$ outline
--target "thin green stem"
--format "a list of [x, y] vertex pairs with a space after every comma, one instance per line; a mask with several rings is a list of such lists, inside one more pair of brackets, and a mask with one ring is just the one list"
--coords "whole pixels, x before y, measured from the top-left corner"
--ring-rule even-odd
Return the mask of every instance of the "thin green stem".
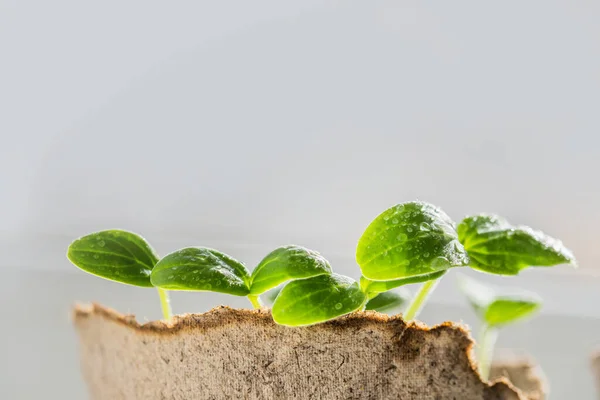
[[159, 295], [164, 319], [166, 320], [170, 319], [172, 315], [172, 311], [171, 309], [169, 293], [165, 290], [157, 287], [157, 290]]
[[248, 298], [254, 308], [254, 309], [258, 309], [262, 308], [262, 305], [260, 299], [258, 295], [247, 295]]
[[411, 321], [417, 317], [428, 297], [435, 288], [439, 282], [440, 278], [428, 281], [423, 284], [419, 290], [417, 294], [413, 299], [409, 305], [403, 316], [405, 321]]
[[482, 328], [478, 351], [478, 356], [479, 370], [482, 380], [488, 380], [494, 349], [498, 334], [498, 330], [495, 328], [484, 324]]

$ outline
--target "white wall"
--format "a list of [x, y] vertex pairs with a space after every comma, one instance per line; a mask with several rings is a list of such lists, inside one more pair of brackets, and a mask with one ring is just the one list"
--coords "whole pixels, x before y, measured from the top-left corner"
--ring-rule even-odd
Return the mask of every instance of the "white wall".
[[[356, 276], [352, 254], [361, 230], [380, 211], [393, 203], [418, 198], [436, 203], [456, 219], [470, 212], [493, 211], [560, 237], [578, 256], [581, 266], [577, 276], [565, 269], [528, 274], [514, 282], [538, 291], [547, 299], [543, 317], [507, 335], [506, 345], [528, 345], [547, 369], [556, 370], [568, 358], [573, 378], [554, 373], [555, 394], [578, 389], [578, 398], [593, 398], [587, 368], [587, 350], [599, 345], [600, 257], [599, 235], [600, 105], [600, 3], [582, 0], [485, 3], [456, 3], [316, 1], [291, 2], [25, 1], [0, 0], [0, 252], [0, 266], [12, 291], [0, 299], [25, 314], [9, 314], [23, 325], [15, 330], [0, 330], [0, 340], [15, 358], [22, 350], [35, 369], [15, 368], [16, 358], [0, 363], [0, 389], [17, 398], [36, 398], [36, 388], [15, 382], [36, 382], [45, 385], [60, 375], [51, 395], [57, 398], [69, 382], [80, 385], [74, 364], [46, 369], [55, 351], [73, 352], [67, 326], [55, 321], [72, 301], [106, 300], [107, 284], [79, 274], [64, 258], [65, 248], [73, 237], [106, 227], [122, 227], [143, 233], [163, 251], [191, 244], [216, 246], [250, 262], [277, 245], [293, 242], [313, 247], [337, 262], [336, 270]], [[48, 345], [35, 353], [25, 352], [33, 327], [32, 314], [42, 314]], [[462, 301], [446, 282], [434, 302], [448, 303], [448, 319], [465, 311]], [[116, 288], [115, 306], [126, 307], [135, 298]], [[581, 335], [576, 352], [569, 352], [563, 334]], [[545, 329], [563, 318], [572, 323], [567, 330]]]

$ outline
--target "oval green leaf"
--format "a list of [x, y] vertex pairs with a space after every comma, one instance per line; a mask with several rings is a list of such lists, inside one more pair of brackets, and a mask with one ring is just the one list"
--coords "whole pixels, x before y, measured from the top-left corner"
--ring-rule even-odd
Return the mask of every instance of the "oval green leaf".
[[505, 275], [517, 275], [522, 269], [532, 266], [553, 266], [561, 264], [571, 264], [576, 266], [576, 261], [572, 252], [563, 245], [561, 241], [525, 226], [513, 226], [500, 216], [482, 214], [467, 217], [459, 224], [458, 231], [459, 239], [464, 246], [471, 260], [471, 267], [489, 273]]
[[484, 318], [486, 322], [489, 326], [499, 326], [509, 324], [525, 318], [537, 311], [541, 306], [540, 300], [529, 298], [524, 296], [512, 295], [510, 296], [501, 296], [489, 305], [485, 313]]
[[404, 278], [387, 281], [375, 281], [365, 278], [364, 276], [360, 278], [360, 283], [362, 290], [366, 293], [382, 293], [395, 288], [406, 285], [425, 282], [436, 279], [438, 279], [444, 275], [447, 271], [445, 270], [440, 271], [428, 274], [420, 275], [408, 278]]
[[357, 310], [363, 306], [367, 296], [361, 291], [357, 282], [348, 277], [336, 274], [330, 275], [321, 275], [305, 279], [291, 281], [284, 287], [276, 298], [272, 310], [272, 315], [275, 322], [281, 325], [292, 326], [302, 326], [311, 325], [334, 319]]
[[372, 310], [384, 313], [388, 313], [399, 312], [402, 307], [410, 301], [411, 297], [409, 290], [403, 289], [405, 290], [387, 291], [389, 292], [380, 293], [368, 301], [365, 308], [367, 310]]
[[171, 290], [196, 291], [207, 291], [218, 292], [241, 296], [249, 295], [249, 275], [245, 266], [240, 262], [223, 253], [216, 250], [202, 247], [190, 247], [181, 249], [167, 255], [157, 263], [151, 275], [151, 280], [154, 285], [161, 288]]
[[476, 312], [489, 327], [496, 327], [512, 323], [525, 318], [537, 311], [541, 306], [541, 299], [533, 293], [522, 291], [502, 293], [498, 293], [493, 289], [474, 280], [463, 276], [459, 281], [461, 289]]
[[444, 270], [449, 268], [468, 265], [468, 257], [462, 245], [458, 240], [453, 221], [440, 209], [428, 203], [415, 201], [399, 204], [388, 209], [378, 216], [367, 228], [357, 244], [356, 259], [365, 277], [372, 280], [391, 280], [427, 274]]
[[67, 257], [74, 265], [87, 272], [106, 279], [132, 285], [144, 287], [153, 287], [150, 278], [151, 272], [158, 260], [157, 255], [145, 239], [134, 233], [121, 230], [106, 230], [87, 235], [73, 241], [68, 249]]
[[261, 294], [289, 280], [296, 279], [306, 278], [314, 276], [332, 273], [331, 267], [326, 259], [317, 252], [295, 245], [288, 245], [276, 249], [267, 255], [258, 265], [253, 271], [251, 279], [250, 294], [255, 295]]

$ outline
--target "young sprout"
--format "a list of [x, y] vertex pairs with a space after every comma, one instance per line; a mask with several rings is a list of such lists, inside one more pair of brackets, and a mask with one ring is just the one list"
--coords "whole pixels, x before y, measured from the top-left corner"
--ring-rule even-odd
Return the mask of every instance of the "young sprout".
[[455, 228], [454, 222], [439, 208], [425, 202], [415, 201], [396, 205], [383, 212], [369, 225], [358, 242], [356, 258], [365, 279], [380, 282], [421, 278], [425, 282], [406, 310], [404, 317], [408, 321], [415, 318], [442, 275], [450, 268], [467, 266], [489, 273], [505, 275], [514, 275], [524, 268], [532, 266], [551, 266], [568, 263], [576, 266], [575, 257], [561, 242], [531, 228], [511, 225], [505, 220], [497, 216], [485, 214], [467, 217]]
[[244, 264], [223, 253], [216, 250], [202, 247], [191, 247], [178, 250], [167, 255], [157, 263], [151, 274], [151, 281], [154, 286], [170, 290], [199, 291], [208, 291], [225, 293], [238, 296], [247, 296], [254, 308], [261, 308], [259, 295], [289, 280], [308, 278], [332, 273], [329, 263], [318, 253], [300, 246], [291, 245], [281, 247], [271, 252], [260, 262], [251, 275]]
[[[73, 241], [68, 249], [67, 257], [74, 265], [87, 272], [109, 280], [131, 285], [143, 287], [153, 287], [150, 277], [153, 269], [158, 261], [158, 257], [153, 249], [145, 239], [134, 233], [121, 230], [106, 230], [87, 235]], [[164, 318], [168, 320], [171, 316], [170, 303], [168, 293], [161, 288], [157, 288], [159, 295]]]
[[158, 289], [165, 318], [171, 316], [166, 290], [209, 291], [247, 297], [255, 309], [261, 307], [260, 295], [284, 285], [272, 304], [273, 319], [279, 324], [291, 326], [303, 326], [324, 322], [358, 310], [367, 309], [379, 309], [383, 306], [406, 301], [405, 297], [387, 291], [409, 284], [424, 283], [407, 308], [403, 318], [410, 320], [415, 318], [440, 278], [451, 268], [469, 266], [489, 273], [512, 275], [529, 266], [550, 266], [565, 263], [576, 264], [572, 253], [558, 241], [527, 227], [513, 227], [500, 217], [483, 215], [465, 218], [456, 230], [455, 224], [444, 212], [431, 204], [417, 201], [399, 204], [383, 212], [368, 226], [358, 243], [355, 257], [363, 275], [358, 282], [346, 276], [333, 273], [328, 261], [317, 252], [295, 245], [279, 247], [267, 255], [250, 274], [243, 263], [219, 251], [203, 247], [189, 247], [172, 252], [160, 260], [146, 241], [133, 233], [115, 230], [100, 232], [79, 238], [70, 246], [68, 256], [74, 264], [86, 271], [108, 279], [139, 286], [153, 286]]
[[480, 339], [478, 343], [478, 362], [480, 374], [484, 381], [488, 379], [495, 343], [497, 339], [499, 329], [504, 326], [529, 317], [541, 307], [542, 300], [535, 294], [522, 291], [513, 292], [497, 293], [490, 288], [466, 276], [461, 276], [459, 280], [459, 286], [478, 316], [482, 321]]

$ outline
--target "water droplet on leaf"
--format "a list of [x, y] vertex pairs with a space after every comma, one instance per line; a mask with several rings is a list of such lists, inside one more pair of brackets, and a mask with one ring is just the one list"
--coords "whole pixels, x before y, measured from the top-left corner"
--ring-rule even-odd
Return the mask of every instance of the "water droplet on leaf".
[[431, 231], [431, 227], [427, 222], [423, 222], [419, 225], [419, 229], [423, 232], [427, 232]]
[[447, 258], [443, 257], [439, 256], [441, 257], [437, 257], [432, 260], [431, 265], [434, 269], [438, 270], [447, 269], [451, 266], [449, 261]]

